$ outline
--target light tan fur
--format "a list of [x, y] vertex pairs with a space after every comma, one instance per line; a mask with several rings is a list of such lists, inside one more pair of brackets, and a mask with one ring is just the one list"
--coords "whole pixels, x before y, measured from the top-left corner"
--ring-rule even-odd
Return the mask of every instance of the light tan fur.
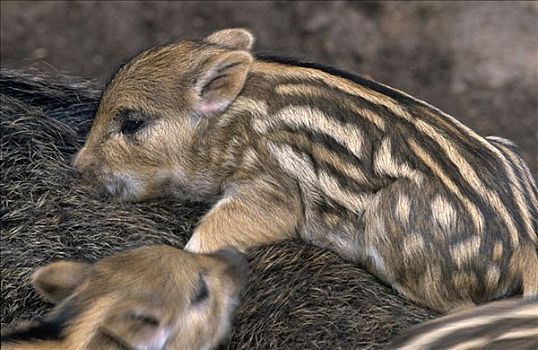
[[[2, 349], [42, 349], [46, 350], [121, 349], [153, 350], [176, 349], [213, 349], [228, 336], [233, 315], [247, 269], [246, 261], [240, 253], [232, 250], [223, 250], [213, 254], [195, 254], [165, 246], [146, 246], [112, 255], [92, 264], [65, 261], [55, 262], [39, 269], [34, 273], [32, 283], [41, 296], [56, 303], [55, 308], [43, 320], [27, 323], [2, 335]], [[41, 340], [32, 338], [29, 334], [52, 332], [42, 326], [54, 323], [59, 335], [42, 334], [56, 339]]]

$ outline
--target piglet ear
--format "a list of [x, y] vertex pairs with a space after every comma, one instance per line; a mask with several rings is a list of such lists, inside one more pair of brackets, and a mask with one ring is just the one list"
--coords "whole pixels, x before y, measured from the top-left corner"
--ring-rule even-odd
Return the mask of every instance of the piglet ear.
[[197, 114], [204, 117], [214, 115], [223, 111], [229, 106], [242, 90], [253, 59], [250, 53], [243, 51], [225, 51], [218, 54], [207, 62], [201, 72], [197, 81], [196, 90], [200, 98], [196, 110]]
[[68, 261], [59, 261], [37, 269], [32, 276], [32, 284], [40, 296], [56, 304], [59, 303], [74, 293], [74, 292], [83, 282], [87, 277], [92, 269], [92, 265], [83, 263]]
[[226, 29], [215, 32], [204, 39], [204, 41], [211, 44], [223, 46], [231, 49], [240, 50], [250, 50], [254, 43], [254, 35], [249, 31], [245, 29], [239, 28], [232, 28], [230, 29]]
[[140, 350], [159, 350], [164, 349], [170, 334], [169, 328], [163, 325], [156, 312], [151, 312], [151, 310], [138, 306], [129, 306], [121, 310], [117, 310], [107, 318], [101, 326], [100, 330], [117, 341], [125, 346], [126, 348]]

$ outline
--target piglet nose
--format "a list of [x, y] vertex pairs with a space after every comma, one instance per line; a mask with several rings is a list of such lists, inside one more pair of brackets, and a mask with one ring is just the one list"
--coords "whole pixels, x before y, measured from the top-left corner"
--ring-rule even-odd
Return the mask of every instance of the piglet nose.
[[82, 171], [84, 167], [83, 162], [84, 164], [84, 154], [86, 150], [87, 149], [83, 148], [71, 157], [71, 166], [78, 170], [78, 171]]
[[77, 159], [78, 153], [77, 153], [73, 155], [72, 155], [70, 160], [70, 164], [73, 168], [77, 169]]
[[92, 168], [93, 168], [91, 159], [90, 159], [85, 155], [86, 149], [84, 148], [77, 153], [73, 156], [71, 160], [71, 164], [76, 175], [75, 176], [82, 180], [90, 183], [93, 177], [93, 173]]
[[238, 250], [238, 249], [231, 247], [226, 247], [219, 250], [214, 253], [216, 256], [225, 260], [230, 264], [236, 266], [248, 266], [248, 262], [245, 254]]
[[213, 254], [217, 257], [224, 260], [228, 263], [230, 267], [230, 272], [236, 277], [242, 286], [245, 282], [249, 273], [249, 267], [247, 258], [245, 254], [234, 248], [230, 247], [226, 247], [217, 251]]
[[82, 148], [81, 150], [74, 154], [71, 158], [71, 166], [74, 168], [78, 169], [79, 165], [80, 153], [82, 152]]

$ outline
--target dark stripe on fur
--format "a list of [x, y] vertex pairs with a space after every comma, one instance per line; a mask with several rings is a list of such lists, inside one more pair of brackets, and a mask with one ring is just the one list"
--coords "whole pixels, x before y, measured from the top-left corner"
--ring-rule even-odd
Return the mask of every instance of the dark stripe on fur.
[[393, 89], [390, 88], [379, 83], [349, 72], [338, 69], [334, 67], [292, 57], [288, 57], [262, 53], [256, 53], [255, 58], [260, 61], [277, 63], [281, 64], [301, 67], [319, 70], [332, 75], [344, 78], [358, 84], [366, 87], [395, 99], [395, 100], [404, 104], [409, 104], [414, 102], [414, 100]]

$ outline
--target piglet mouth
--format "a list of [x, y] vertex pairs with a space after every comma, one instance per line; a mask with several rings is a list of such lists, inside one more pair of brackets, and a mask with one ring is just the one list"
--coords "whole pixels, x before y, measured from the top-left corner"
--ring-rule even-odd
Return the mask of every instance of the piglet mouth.
[[125, 201], [137, 201], [141, 200], [142, 194], [142, 184], [134, 175], [127, 173], [110, 173], [101, 177], [101, 181], [98, 181], [99, 183], [97, 191], [101, 192], [101, 195], [107, 198]]
[[137, 182], [128, 177], [121, 175], [117, 175], [107, 178], [104, 182], [101, 191], [104, 191], [106, 197], [128, 201], [136, 201], [138, 198]]
[[98, 182], [97, 179], [91, 179], [91, 180], [86, 177], [82, 178], [79, 177], [77, 180], [77, 184], [83, 189], [85, 193], [89, 194], [92, 198], [100, 200], [111, 200], [115, 199], [115, 192], [110, 192], [107, 188], [102, 182]]
[[134, 176], [124, 173], [115, 174], [110, 172], [100, 173], [87, 171], [80, 174], [83, 185], [89, 189], [89, 191], [94, 198], [106, 200], [135, 201], [139, 200], [141, 187], [140, 182], [136, 180]]

